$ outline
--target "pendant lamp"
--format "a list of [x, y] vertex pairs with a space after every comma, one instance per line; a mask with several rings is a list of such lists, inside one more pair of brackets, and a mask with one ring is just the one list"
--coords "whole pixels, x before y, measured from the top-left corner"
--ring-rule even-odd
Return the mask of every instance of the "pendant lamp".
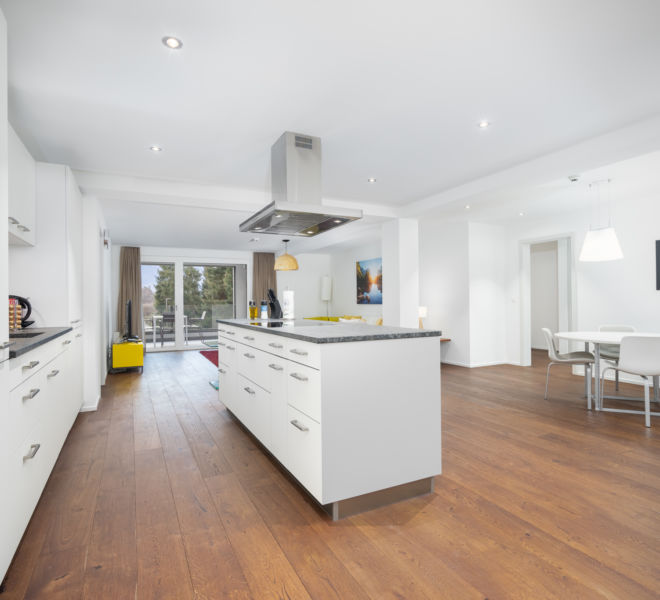
[[[579, 259], [582, 262], [600, 262], [618, 260], [623, 258], [623, 253], [614, 228], [612, 227], [610, 202], [608, 201], [608, 224], [606, 227], [594, 228], [590, 227], [586, 234], [580, 254]], [[588, 187], [590, 188], [595, 185], [598, 193], [597, 204], [597, 209], [601, 208], [600, 191], [600, 184], [605, 182], [595, 182]], [[609, 189], [610, 181], [609, 178], [606, 182], [608, 186], [608, 200], [609, 200]]]
[[285, 247], [284, 253], [276, 258], [274, 265], [274, 270], [279, 271], [283, 271], [298, 270], [298, 263], [295, 257], [287, 253], [287, 244], [290, 240], [283, 240]]

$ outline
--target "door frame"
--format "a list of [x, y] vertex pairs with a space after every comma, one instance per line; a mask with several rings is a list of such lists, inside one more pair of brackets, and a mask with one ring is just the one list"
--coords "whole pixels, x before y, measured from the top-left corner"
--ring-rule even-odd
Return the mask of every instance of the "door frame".
[[[577, 324], [576, 269], [575, 260], [575, 237], [573, 233], [566, 233], [530, 239], [519, 241], [520, 270], [520, 365], [531, 367], [531, 246], [536, 244], [550, 242], [557, 242], [558, 311], [558, 322], [559, 330], [565, 331], [574, 329]], [[560, 351], [567, 351], [567, 342], [560, 342]]]

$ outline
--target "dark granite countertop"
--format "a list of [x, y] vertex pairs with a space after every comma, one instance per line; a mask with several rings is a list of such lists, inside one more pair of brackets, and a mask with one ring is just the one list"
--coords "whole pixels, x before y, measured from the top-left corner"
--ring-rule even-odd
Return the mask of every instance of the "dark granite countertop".
[[[72, 330], [72, 327], [60, 327], [38, 328], [29, 327], [16, 331], [9, 331], [10, 337], [9, 358], [15, 358], [35, 349], [40, 346]], [[11, 337], [16, 334], [28, 337]]]
[[262, 331], [273, 334], [314, 343], [333, 343], [427, 337], [441, 337], [441, 331], [371, 325], [360, 322], [337, 322], [310, 320], [300, 320], [286, 321], [273, 319], [265, 320], [233, 319], [217, 319], [218, 323], [240, 327], [257, 331]]

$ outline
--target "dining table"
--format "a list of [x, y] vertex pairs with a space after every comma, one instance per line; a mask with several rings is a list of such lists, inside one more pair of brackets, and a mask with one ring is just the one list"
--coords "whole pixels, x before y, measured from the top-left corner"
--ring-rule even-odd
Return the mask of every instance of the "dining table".
[[[603, 397], [600, 386], [601, 364], [601, 345], [620, 345], [623, 338], [628, 336], [645, 337], [660, 337], [660, 333], [637, 332], [593, 331], [565, 331], [554, 334], [559, 339], [585, 344], [585, 350], [590, 352], [590, 344], [593, 345], [594, 361], [594, 367], [593, 371], [594, 375], [594, 406], [597, 411], [605, 410], [602, 403]], [[659, 394], [659, 386], [658, 378], [654, 376], [654, 399], [658, 402]], [[608, 398], [627, 399], [619, 396], [605, 396]], [[618, 410], [615, 412], [623, 412]]]
[[[156, 346], [156, 333], [159, 326], [160, 328], [163, 318], [163, 314], [152, 314], [151, 318], [152, 322], [152, 329], [153, 343], [154, 349]], [[184, 343], [188, 345], [188, 316], [184, 314], [183, 316], [184, 322]], [[161, 342], [161, 346], [164, 344]]]

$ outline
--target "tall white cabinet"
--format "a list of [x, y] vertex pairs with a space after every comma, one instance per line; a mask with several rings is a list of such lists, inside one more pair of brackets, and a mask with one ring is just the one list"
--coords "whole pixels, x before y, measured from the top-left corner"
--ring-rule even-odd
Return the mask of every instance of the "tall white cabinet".
[[8, 130], [8, 154], [9, 176], [8, 180], [9, 198], [8, 226], [9, 244], [34, 245], [36, 240], [36, 162], [10, 124]]

